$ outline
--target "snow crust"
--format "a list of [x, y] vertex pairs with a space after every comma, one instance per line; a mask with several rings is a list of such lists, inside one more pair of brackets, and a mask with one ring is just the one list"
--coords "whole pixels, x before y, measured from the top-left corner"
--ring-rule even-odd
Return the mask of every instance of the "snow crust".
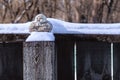
[[[115, 23], [107, 24], [103, 23], [103, 24], [98, 23], [100, 24], [84, 23], [86, 24], [82, 23], [73, 23], [67, 22], [60, 20], [51, 18], [47, 18], [49, 22], [50, 20], [51, 24], [52, 22], [53, 28], [52, 32], [55, 34], [118, 34], [119, 36], [120, 32], [120, 23]], [[18, 34], [23, 34], [21, 33], [25, 34], [27, 33], [27, 34], [31, 33], [29, 31], [29, 27], [31, 22], [26, 22], [28, 23], [11, 24], [0, 24], [0, 34], [15, 34], [13, 33]]]
[[31, 22], [26, 22], [28, 23], [24, 23], [14, 24], [0, 24], [0, 34], [26, 34], [27, 33], [28, 35], [29, 31], [28, 28], [29, 30], [29, 26]]
[[95, 24], [89, 23], [72, 23], [59, 20], [50, 18], [47, 19], [52, 23], [53, 27], [53, 33], [58, 34], [111, 34], [109, 35], [118, 34], [119, 36], [120, 32], [120, 23], [112, 23], [108, 24], [102, 23], [103, 24], [99, 23]]
[[[35, 32], [31, 33], [31, 34], [26, 41], [36, 41], [34, 40], [39, 41], [37, 40], [41, 41], [40, 40], [44, 41], [49, 40], [53, 41], [54, 39], [53, 34], [100, 34], [98, 35], [102, 34], [115, 35], [120, 35], [120, 23], [114, 23], [108, 24], [102, 23], [104, 24], [98, 23], [100, 24], [85, 23], [86, 24], [82, 23], [73, 23], [67, 22], [60, 20], [52, 18], [47, 18], [48, 21], [51, 22], [52, 26], [53, 24], [53, 29], [51, 33], [43, 32], [44, 33], [40, 32], [42, 33]], [[0, 34], [30, 34], [29, 29], [30, 23], [32, 22], [27, 22], [27, 23], [11, 24], [0, 24]]]
[[54, 41], [55, 39], [54, 35], [52, 34], [54, 33], [48, 32], [32, 32], [28, 38], [27, 37], [26, 42], [37, 41]]

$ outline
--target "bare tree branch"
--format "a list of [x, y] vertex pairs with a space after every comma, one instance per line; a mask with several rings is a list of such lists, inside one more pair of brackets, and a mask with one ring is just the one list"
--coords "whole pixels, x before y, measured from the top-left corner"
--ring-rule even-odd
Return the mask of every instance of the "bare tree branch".
[[19, 15], [20, 16], [16, 18], [14, 22], [14, 23], [18, 23], [26, 12], [28, 11], [26, 10], [29, 10], [32, 5], [32, 3], [30, 3], [27, 7], [26, 5], [26, 9], [22, 11], [23, 12]]

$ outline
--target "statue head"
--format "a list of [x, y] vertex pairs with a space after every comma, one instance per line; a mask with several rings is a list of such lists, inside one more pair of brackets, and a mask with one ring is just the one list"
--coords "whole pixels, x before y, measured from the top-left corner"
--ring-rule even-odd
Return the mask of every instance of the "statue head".
[[42, 23], [47, 22], [47, 20], [46, 16], [42, 14], [38, 14], [35, 18], [35, 21], [38, 22]]

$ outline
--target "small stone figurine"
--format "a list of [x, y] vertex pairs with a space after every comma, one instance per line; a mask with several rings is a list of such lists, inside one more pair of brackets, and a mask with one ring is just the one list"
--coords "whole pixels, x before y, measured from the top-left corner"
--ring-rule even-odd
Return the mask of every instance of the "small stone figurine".
[[35, 18], [35, 19], [31, 24], [29, 28], [29, 31], [32, 32], [51, 32], [52, 28], [53, 28], [51, 23], [47, 20], [46, 16], [42, 14], [38, 14]]

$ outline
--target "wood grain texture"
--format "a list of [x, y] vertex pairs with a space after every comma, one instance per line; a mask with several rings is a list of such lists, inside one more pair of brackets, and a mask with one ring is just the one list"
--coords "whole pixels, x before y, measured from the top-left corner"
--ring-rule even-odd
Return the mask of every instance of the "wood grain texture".
[[22, 42], [26, 40], [26, 38], [31, 34], [0, 34], [0, 42]]
[[57, 80], [74, 80], [74, 41], [69, 38], [67, 38], [69, 40], [66, 40], [66, 37], [65, 39], [60, 38], [62, 39], [57, 39], [55, 42], [57, 57], [57, 67], [58, 65], [57, 70]]
[[[66, 39], [71, 38], [73, 40], [74, 39], [81, 40], [79, 39], [84, 40], [93, 40], [107, 42], [120, 42], [120, 35], [112, 35], [98, 34], [53, 34], [56, 36], [54, 37], [59, 39], [63, 38], [61, 39], [66, 38]], [[22, 42], [26, 40], [26, 38], [31, 34], [0, 34], [0, 42], [8, 42], [6, 43], [11, 42]]]
[[22, 49], [23, 45], [22, 43], [0, 43], [0, 80], [23, 80], [23, 52], [22, 54], [23, 48]]
[[54, 42], [26, 42], [28, 43], [24, 43], [24, 51], [23, 49], [24, 53], [23, 61], [24, 65], [24, 80], [57, 80], [55, 79], [56, 77], [56, 71], [55, 60], [56, 62], [55, 58], [54, 47]]
[[120, 35], [109, 35], [105, 34], [107, 35], [103, 34], [55, 34], [56, 41], [58, 39], [64, 39], [68, 40], [68, 39], [80, 41], [81, 40], [85, 41], [83, 40], [90, 41], [96, 41], [109, 42], [113, 42], [111, 43], [116, 42], [120, 42]]
[[[77, 43], [76, 41], [77, 61], [77, 79], [80, 80], [112, 80], [110, 76], [111, 76], [111, 51], [110, 53], [111, 49], [111, 44], [106, 42], [90, 41], [78, 41]], [[106, 79], [103, 78], [107, 77], [106, 78]]]

